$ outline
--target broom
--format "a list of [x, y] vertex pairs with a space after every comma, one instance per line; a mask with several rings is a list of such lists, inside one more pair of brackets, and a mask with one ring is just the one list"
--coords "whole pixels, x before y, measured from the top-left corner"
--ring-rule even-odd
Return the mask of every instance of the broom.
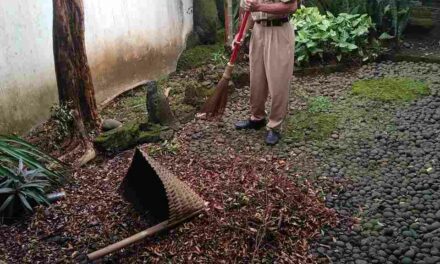
[[[241, 45], [236, 43], [233, 48], [233, 52], [222, 77], [219, 83], [217, 84], [215, 93], [211, 96], [203, 106], [201, 112], [202, 114], [206, 114], [206, 116], [211, 117], [219, 116], [223, 114], [226, 107], [228, 94], [229, 82], [231, 78], [234, 65], [238, 55]], [[237, 38], [238, 40], [242, 39], [245, 32], [246, 25], [250, 15], [250, 11], [245, 11], [243, 19], [239, 31]]]

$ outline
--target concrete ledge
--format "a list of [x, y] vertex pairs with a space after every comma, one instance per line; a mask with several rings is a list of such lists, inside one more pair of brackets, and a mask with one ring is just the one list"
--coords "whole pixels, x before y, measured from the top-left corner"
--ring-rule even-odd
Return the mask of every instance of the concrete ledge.
[[416, 62], [435, 63], [439, 63], [440, 65], [440, 52], [436, 52], [435, 54], [430, 53], [426, 53], [419, 51], [412, 51], [410, 52], [406, 51], [402, 51], [397, 53], [393, 56], [393, 61], [405, 61]]

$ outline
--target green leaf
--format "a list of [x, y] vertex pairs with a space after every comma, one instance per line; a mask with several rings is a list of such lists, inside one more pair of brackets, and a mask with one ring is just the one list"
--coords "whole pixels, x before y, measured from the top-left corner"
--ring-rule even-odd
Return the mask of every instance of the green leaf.
[[12, 194], [11, 195], [10, 194], [6, 200], [5, 200], [0, 208], [0, 212], [3, 212], [12, 202], [15, 196], [16, 195]]
[[385, 32], [383, 33], [379, 36], [380, 41], [381, 40], [393, 39], [395, 37], [390, 35], [386, 32]]
[[11, 188], [3, 188], [1, 189], [0, 190], [0, 194], [8, 194], [15, 193], [16, 190]]
[[33, 210], [31, 206], [24, 195], [20, 192], [18, 195], [22, 203], [25, 207], [27, 209], [32, 212]]

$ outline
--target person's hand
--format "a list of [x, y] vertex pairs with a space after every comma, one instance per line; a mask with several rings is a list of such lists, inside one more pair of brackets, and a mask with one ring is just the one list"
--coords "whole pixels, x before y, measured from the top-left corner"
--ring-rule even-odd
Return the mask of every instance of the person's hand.
[[232, 40], [231, 48], [234, 49], [237, 45], [241, 46], [244, 40], [244, 35], [243, 37], [240, 41], [238, 38], [239, 37], [238, 34], [236, 34], [233, 41]]
[[245, 0], [245, 4], [244, 9], [246, 11], [254, 12], [259, 11], [259, 3], [254, 0]]

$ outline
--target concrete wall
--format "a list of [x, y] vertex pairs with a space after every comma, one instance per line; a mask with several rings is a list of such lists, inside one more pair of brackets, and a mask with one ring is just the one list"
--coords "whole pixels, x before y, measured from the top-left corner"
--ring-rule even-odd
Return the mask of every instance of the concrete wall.
[[[186, 38], [192, 27], [192, 0], [84, 0], [87, 54], [91, 68], [98, 102], [102, 104], [124, 91], [135, 87], [138, 83], [155, 78], [174, 70], [178, 56], [183, 49]], [[47, 119], [51, 106], [57, 102], [57, 92], [53, 58], [52, 31], [52, 0], [0, 0], [0, 133], [25, 132], [33, 126]]]

